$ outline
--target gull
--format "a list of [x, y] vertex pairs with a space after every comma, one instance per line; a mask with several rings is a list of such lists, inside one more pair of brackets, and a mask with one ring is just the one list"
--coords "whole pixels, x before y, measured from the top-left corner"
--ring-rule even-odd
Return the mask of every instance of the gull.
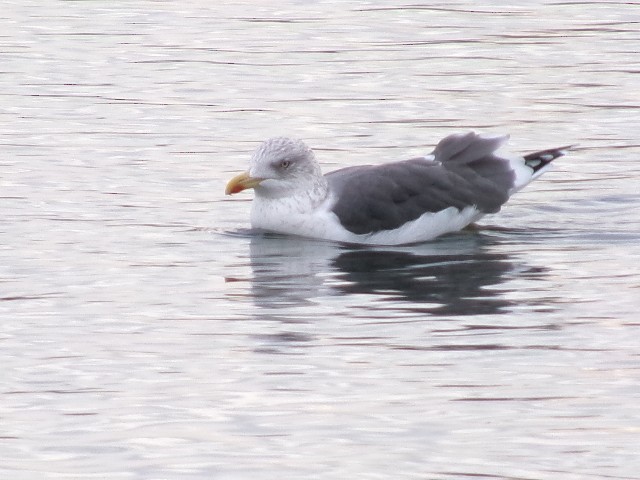
[[460, 230], [487, 214], [496, 213], [511, 196], [549, 169], [552, 161], [566, 153], [571, 146], [542, 150], [522, 156], [495, 153], [508, 139], [508, 135], [490, 136], [469, 132], [450, 135], [440, 141], [430, 155], [397, 162], [346, 167], [323, 175], [314, 153], [303, 141], [284, 137], [271, 138], [262, 143], [251, 157], [249, 170], [232, 178], [226, 186], [226, 195], [235, 194], [247, 189], [254, 189], [255, 195], [251, 210], [251, 226], [259, 230], [346, 243], [376, 245], [398, 245], [425, 242], [447, 233]]

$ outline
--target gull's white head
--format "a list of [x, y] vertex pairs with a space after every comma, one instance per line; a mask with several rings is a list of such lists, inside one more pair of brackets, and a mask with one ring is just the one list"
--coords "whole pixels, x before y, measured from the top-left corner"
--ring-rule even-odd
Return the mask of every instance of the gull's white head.
[[227, 185], [226, 194], [233, 194], [249, 188], [254, 188], [257, 195], [276, 197], [286, 195], [295, 190], [313, 188], [322, 178], [320, 167], [316, 161], [313, 151], [302, 141], [283, 137], [277, 137], [266, 140], [258, 147], [251, 158], [249, 170], [231, 179]]

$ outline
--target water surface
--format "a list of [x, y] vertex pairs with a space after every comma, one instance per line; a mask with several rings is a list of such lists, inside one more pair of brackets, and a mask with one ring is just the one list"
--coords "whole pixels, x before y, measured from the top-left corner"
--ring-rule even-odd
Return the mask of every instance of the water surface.
[[[0, 12], [0, 316], [0, 477], [15, 479], [108, 478], [112, 479], [461, 478], [530, 479], [640, 478], [640, 357], [640, 296], [639, 83], [640, 6], [632, 2], [525, 1], [509, 7], [500, 2], [281, 2], [5, 2]], [[567, 144], [580, 145], [553, 170], [512, 199], [501, 213], [482, 220], [480, 228], [416, 246], [366, 248], [247, 232], [251, 194], [223, 197], [225, 180], [245, 167], [252, 150], [266, 137], [283, 134], [302, 138], [314, 148], [325, 169], [408, 158], [429, 152], [442, 136], [464, 130], [512, 134], [510, 148], [518, 153]]]

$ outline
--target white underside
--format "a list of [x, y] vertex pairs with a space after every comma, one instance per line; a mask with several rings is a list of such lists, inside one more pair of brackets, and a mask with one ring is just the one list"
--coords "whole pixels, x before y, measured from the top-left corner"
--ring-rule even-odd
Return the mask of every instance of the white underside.
[[384, 230], [368, 234], [356, 234], [345, 229], [340, 223], [337, 216], [324, 205], [312, 211], [298, 212], [293, 198], [279, 201], [266, 201], [256, 198], [253, 203], [251, 219], [253, 228], [274, 232], [313, 238], [350, 243], [377, 245], [398, 245], [422, 242], [431, 240], [443, 234], [459, 230], [485, 215], [473, 207], [468, 207], [460, 211], [453, 206], [436, 213], [428, 213], [393, 230]]

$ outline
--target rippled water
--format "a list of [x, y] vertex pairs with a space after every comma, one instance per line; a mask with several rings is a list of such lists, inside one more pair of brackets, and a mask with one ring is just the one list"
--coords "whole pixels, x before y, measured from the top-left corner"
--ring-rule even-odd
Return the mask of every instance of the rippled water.
[[[640, 478], [640, 279], [640, 96], [640, 5], [635, 2], [469, 2], [209, 2], [38, 2], [3, 2], [0, 47], [0, 477], [15, 479], [106, 478], [113, 479], [462, 478], [531, 479]], [[306, 139], [326, 168], [407, 158], [428, 152], [443, 135], [468, 130], [512, 133], [511, 148], [518, 153], [575, 142], [579, 147], [553, 170], [512, 199], [500, 214], [482, 220], [480, 228], [414, 247], [362, 248], [276, 236], [255, 236], [247, 230], [251, 194], [224, 198], [225, 180], [245, 167], [252, 149], [267, 136], [283, 134]]]

